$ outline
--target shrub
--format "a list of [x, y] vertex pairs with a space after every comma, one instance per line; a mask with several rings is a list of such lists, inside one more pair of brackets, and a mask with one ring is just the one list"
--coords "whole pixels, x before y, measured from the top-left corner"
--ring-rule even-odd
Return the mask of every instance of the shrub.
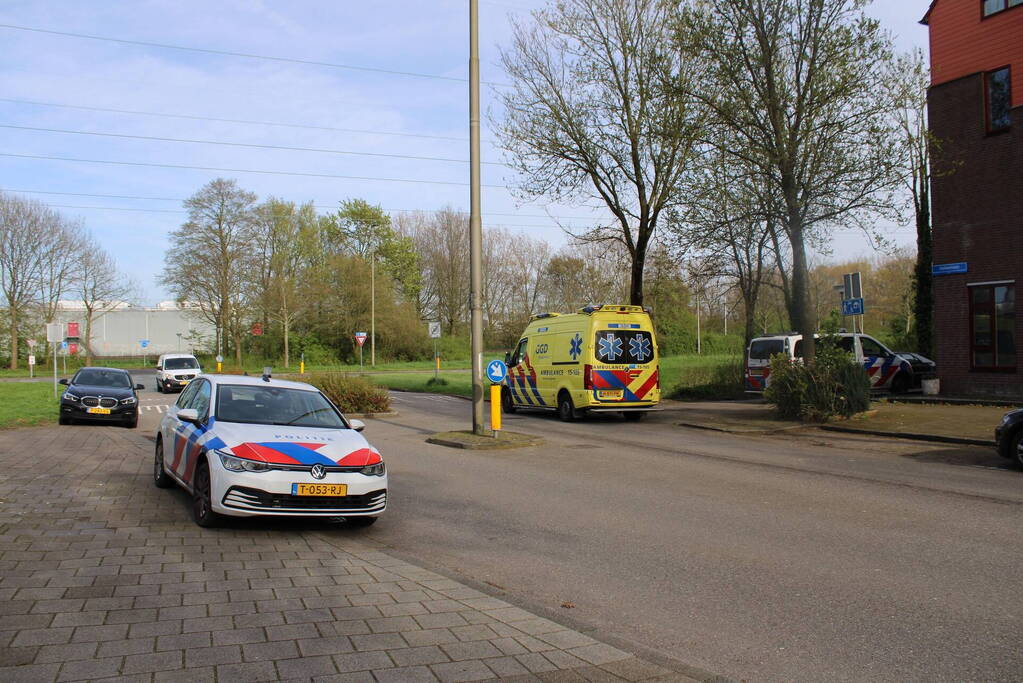
[[377, 385], [362, 377], [342, 373], [325, 372], [309, 374], [304, 380], [320, 389], [342, 412], [365, 413], [386, 412], [390, 409], [388, 393], [386, 389]]
[[818, 340], [815, 360], [811, 364], [779, 355], [772, 358], [770, 381], [764, 397], [774, 405], [779, 416], [784, 419], [795, 419], [812, 422], [824, 422], [835, 416], [847, 417], [868, 409], [870, 404], [870, 382], [861, 365], [839, 347], [835, 338], [823, 337]]

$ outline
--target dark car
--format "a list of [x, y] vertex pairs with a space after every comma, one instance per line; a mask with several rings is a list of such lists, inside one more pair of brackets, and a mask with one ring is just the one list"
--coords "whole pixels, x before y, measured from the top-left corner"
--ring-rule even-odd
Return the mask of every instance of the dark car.
[[63, 425], [79, 420], [120, 423], [129, 428], [135, 428], [138, 422], [139, 406], [136, 390], [145, 388], [140, 384], [134, 384], [129, 373], [122, 369], [99, 367], [80, 368], [70, 380], [61, 379], [59, 383], [68, 386], [61, 398], [60, 405], [59, 423]]
[[995, 430], [996, 449], [1001, 456], [1011, 460], [1018, 466], [1023, 467], [1023, 456], [1019, 451], [1020, 443], [1023, 438], [1023, 408], [1007, 412]]

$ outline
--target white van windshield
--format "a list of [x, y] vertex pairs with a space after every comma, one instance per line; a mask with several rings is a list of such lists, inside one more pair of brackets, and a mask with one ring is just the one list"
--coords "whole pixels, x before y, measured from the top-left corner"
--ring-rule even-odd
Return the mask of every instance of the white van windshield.
[[606, 330], [596, 333], [595, 350], [596, 360], [601, 363], [612, 364], [645, 364], [651, 362], [654, 354], [653, 343], [650, 333], [645, 331], [633, 331]]
[[169, 358], [164, 360], [164, 370], [171, 370], [196, 369], [200, 367], [199, 366], [195, 358]]

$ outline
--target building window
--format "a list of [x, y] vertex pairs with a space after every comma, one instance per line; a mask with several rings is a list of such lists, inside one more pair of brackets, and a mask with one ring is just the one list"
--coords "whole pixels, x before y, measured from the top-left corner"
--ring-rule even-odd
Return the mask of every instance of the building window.
[[971, 348], [971, 365], [974, 370], [1016, 371], [1014, 284], [1009, 284], [970, 286]]
[[1013, 7], [1023, 5], [1023, 0], [982, 0], [983, 16], [986, 17], [1000, 12]]
[[987, 131], [994, 132], [1008, 129], [1011, 125], [1011, 82], [1009, 66], [986, 74], [986, 101]]

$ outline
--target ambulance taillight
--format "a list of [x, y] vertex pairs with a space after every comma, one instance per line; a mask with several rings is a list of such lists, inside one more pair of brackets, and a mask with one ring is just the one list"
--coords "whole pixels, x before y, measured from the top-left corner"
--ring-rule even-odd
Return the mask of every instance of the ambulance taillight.
[[584, 389], [588, 391], [593, 390], [592, 369], [592, 365], [586, 363], [584, 366], [583, 381]]

